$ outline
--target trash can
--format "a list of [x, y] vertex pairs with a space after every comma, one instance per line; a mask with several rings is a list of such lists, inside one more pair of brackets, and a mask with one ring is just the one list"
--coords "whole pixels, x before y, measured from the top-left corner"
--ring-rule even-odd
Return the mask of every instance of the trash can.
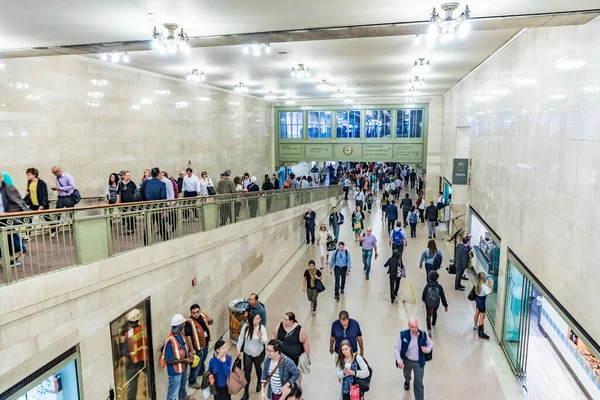
[[245, 323], [247, 319], [244, 315], [249, 303], [246, 299], [241, 298], [233, 300], [229, 303], [229, 319], [230, 339], [231, 343], [236, 344], [238, 340], [243, 323]]

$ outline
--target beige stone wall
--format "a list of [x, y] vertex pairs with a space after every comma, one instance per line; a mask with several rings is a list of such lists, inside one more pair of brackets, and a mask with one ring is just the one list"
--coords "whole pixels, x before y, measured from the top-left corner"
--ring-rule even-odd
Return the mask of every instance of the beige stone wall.
[[590, 335], [598, 340], [600, 336], [600, 320], [596, 316], [596, 308], [600, 301], [600, 270], [598, 266], [600, 235], [600, 215], [597, 204], [600, 192], [596, 175], [600, 160], [600, 132], [598, 122], [600, 111], [600, 49], [596, 43], [600, 33], [600, 19], [582, 26], [530, 29], [480, 69], [444, 96], [444, 112], [442, 154], [442, 175], [451, 176], [457, 126], [470, 126], [471, 183], [468, 195], [469, 203], [503, 239], [496, 324], [497, 335], [501, 336], [506, 277], [507, 248], [511, 249]]
[[440, 97], [434, 97], [430, 100], [429, 107], [429, 120], [428, 127], [426, 179], [426, 201], [432, 200], [436, 201], [438, 196], [439, 182], [441, 171], [441, 157], [442, 135], [442, 121], [443, 99]]
[[[173, 174], [190, 164], [195, 171], [207, 170], [215, 181], [226, 167], [239, 174], [247, 172], [260, 178], [273, 170], [272, 107], [263, 100], [126, 67], [75, 56], [58, 56], [1, 60], [4, 67], [0, 69], [0, 169], [11, 173], [19, 190], [23, 193], [25, 189], [25, 170], [32, 165], [41, 171], [41, 178], [48, 182], [55, 182], [50, 170], [57, 163], [73, 176], [83, 197], [103, 196], [109, 173], [130, 170], [135, 181], [139, 183], [144, 169], [157, 166]], [[91, 80], [107, 81], [107, 86], [95, 86]], [[187, 108], [176, 108], [177, 102], [188, 102]], [[156, 90], [170, 90], [168, 95], [157, 94]], [[152, 105], [141, 104], [143, 99], [152, 100]], [[88, 101], [98, 103], [96, 107], [88, 105]], [[141, 109], [132, 109], [137, 104]]]
[[[302, 215], [306, 205], [227, 226], [208, 232], [189, 236], [120, 255], [110, 259], [30, 279], [0, 288], [0, 393], [78, 343], [81, 354], [84, 394], [87, 399], [107, 399], [109, 387], [114, 387], [109, 323], [146, 298], [150, 296], [152, 320], [157, 393], [158, 398], [165, 398], [167, 380], [166, 371], [159, 367], [159, 349], [168, 333], [171, 317], [178, 312], [188, 316], [190, 304], [197, 303], [216, 320], [211, 331], [216, 339], [228, 330], [227, 304], [230, 300], [261, 291], [304, 242], [304, 225]], [[325, 219], [336, 199], [328, 199], [311, 204], [319, 220]], [[194, 287], [190, 284], [195, 277], [199, 283]]]

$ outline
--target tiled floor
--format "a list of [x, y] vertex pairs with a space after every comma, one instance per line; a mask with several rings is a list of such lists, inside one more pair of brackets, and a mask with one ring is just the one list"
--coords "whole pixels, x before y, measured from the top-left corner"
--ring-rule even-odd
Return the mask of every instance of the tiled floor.
[[[306, 400], [340, 399], [340, 386], [337, 380], [333, 356], [328, 352], [331, 323], [336, 319], [340, 310], [347, 310], [361, 325], [365, 346], [365, 357], [373, 369], [372, 388], [365, 399], [413, 399], [413, 392], [404, 392], [402, 372], [394, 367], [393, 347], [399, 332], [407, 328], [408, 318], [417, 317], [421, 327], [425, 327], [425, 310], [420, 298], [425, 282], [425, 271], [418, 268], [418, 260], [427, 243], [426, 226], [418, 225], [417, 239], [410, 239], [404, 254], [408, 277], [401, 282], [400, 299], [410, 299], [409, 281], [413, 285], [418, 304], [396, 302], [391, 305], [389, 297], [389, 280], [382, 265], [391, 254], [386, 235], [382, 235], [383, 226], [379, 211], [367, 216], [366, 225], [372, 228], [380, 243], [378, 260], [373, 260], [371, 279], [365, 280], [362, 267], [360, 247], [354, 242], [349, 221], [351, 212], [346, 204], [342, 209], [347, 221], [341, 229], [340, 240], [345, 241], [350, 252], [354, 267], [347, 281], [346, 292], [338, 303], [333, 299], [333, 276], [326, 274], [324, 281], [327, 290], [320, 295], [317, 317], [312, 317], [306, 295], [302, 291], [302, 276], [309, 260], [314, 258], [319, 264], [319, 250], [317, 246], [305, 246], [305, 251], [297, 253], [291, 264], [276, 276], [263, 293], [266, 305], [268, 320], [267, 329], [271, 332], [286, 311], [293, 311], [301, 324], [307, 329], [311, 345], [312, 373], [304, 377], [303, 386]], [[434, 346], [434, 358], [425, 368], [425, 390], [427, 399], [520, 399], [522, 395], [499, 346], [494, 337], [488, 342], [480, 340], [472, 330], [473, 306], [466, 298], [466, 293], [453, 290], [453, 276], [442, 270], [440, 281], [446, 292], [450, 311], [440, 313], [433, 336]], [[444, 268], [447, 264], [448, 253], [439, 238], [437, 242], [444, 252]], [[252, 393], [251, 399], [261, 399], [258, 394]], [[256, 378], [253, 374], [251, 388], [255, 386]], [[196, 398], [202, 398], [200, 393], [195, 393]]]

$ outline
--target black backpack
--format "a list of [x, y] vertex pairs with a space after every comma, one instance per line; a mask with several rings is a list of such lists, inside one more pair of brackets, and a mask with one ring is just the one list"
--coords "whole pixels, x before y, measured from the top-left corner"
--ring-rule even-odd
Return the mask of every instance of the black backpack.
[[[366, 378], [360, 378], [354, 377], [354, 384], [358, 385], [360, 390], [361, 395], [362, 394], [369, 391], [370, 389], [370, 384], [373, 372], [372, 368], [370, 366], [367, 361], [364, 357], [362, 357], [369, 371], [369, 376]], [[360, 366], [358, 366], [358, 368], [360, 371]], [[358, 361], [357, 364], [358, 365]]]
[[442, 262], [442, 258], [439, 253], [436, 253], [436, 254], [433, 261], [433, 270], [439, 270], [441, 267]]
[[428, 308], [438, 308], [440, 304], [440, 291], [438, 287], [436, 286], [429, 286], [426, 292], [425, 299], [425, 303]]

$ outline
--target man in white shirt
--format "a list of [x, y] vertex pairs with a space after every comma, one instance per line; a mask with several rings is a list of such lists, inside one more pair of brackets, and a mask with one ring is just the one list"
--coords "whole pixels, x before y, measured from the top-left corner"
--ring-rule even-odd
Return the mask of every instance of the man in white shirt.
[[356, 188], [356, 192], [354, 196], [355, 198], [355, 207], [360, 206], [362, 211], [365, 197], [363, 190], [361, 190], [361, 188], [357, 186]]
[[193, 174], [193, 170], [190, 168], [186, 168], [186, 174], [183, 179], [182, 190], [184, 194], [183, 198], [192, 197], [197, 197], [200, 191], [200, 187], [199, 178]]

